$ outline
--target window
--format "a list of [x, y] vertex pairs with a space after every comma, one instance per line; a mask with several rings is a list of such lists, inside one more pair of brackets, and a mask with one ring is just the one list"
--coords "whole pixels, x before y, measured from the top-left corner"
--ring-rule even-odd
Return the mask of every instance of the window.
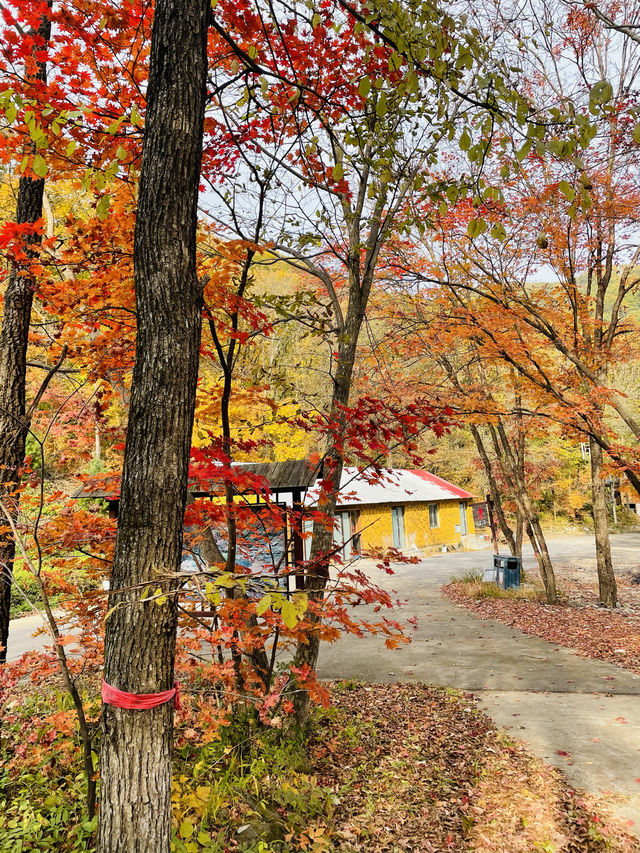
[[439, 520], [438, 503], [433, 503], [429, 505], [429, 516], [430, 528], [435, 528], [439, 527]]
[[394, 507], [391, 509], [392, 517], [392, 525], [393, 547], [401, 550], [405, 545], [404, 511], [404, 506]]

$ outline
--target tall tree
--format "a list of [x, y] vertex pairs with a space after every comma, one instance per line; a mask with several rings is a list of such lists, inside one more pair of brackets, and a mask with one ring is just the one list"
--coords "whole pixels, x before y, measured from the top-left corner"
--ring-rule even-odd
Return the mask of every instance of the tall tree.
[[[207, 73], [207, 40], [210, 0], [161, 0], [156, 4], [152, 34], [144, 144], [134, 244], [134, 272], [137, 308], [137, 340], [121, 491], [121, 503], [111, 582], [110, 611], [106, 626], [104, 679], [112, 687], [135, 694], [160, 692], [172, 688], [178, 605], [171, 595], [162, 607], [142, 599], [148, 587], [170, 589], [180, 565], [189, 458], [196, 392], [201, 326], [202, 286], [196, 274], [196, 231]], [[104, 705], [98, 849], [103, 853], [128, 853], [133, 850], [161, 853], [170, 849], [171, 809], [171, 762], [173, 706], [167, 703], [143, 712]]]
[[[490, 127], [496, 92], [505, 93], [504, 77], [487, 68], [483, 47], [438, 5], [427, 0], [409, 6], [382, 4], [375, 23], [347, 3], [329, 4], [310, 15], [306, 8], [253, 0], [240, 20], [235, 7], [216, 6], [214, 26], [226, 46], [214, 70], [221, 94], [215, 143], [207, 151], [207, 159], [224, 158], [224, 169], [232, 174], [233, 188], [216, 173], [212, 188], [221, 201], [213, 215], [242, 237], [242, 225], [254, 215], [256, 178], [249, 174], [258, 162], [274, 193], [266, 218], [272, 250], [283, 260], [317, 280], [319, 297], [331, 317], [331, 397], [325, 413], [322, 490], [318, 502], [324, 519], [314, 524], [312, 551], [304, 586], [309, 595], [309, 631], [299, 646], [293, 663], [299, 687], [316, 664], [322, 627], [322, 610], [334, 548], [332, 525], [344, 458], [354, 451], [348, 442], [349, 425], [358, 419], [352, 389], [359, 342], [374, 281], [389, 261], [389, 246], [397, 236], [416, 235], [423, 226], [412, 214], [421, 197], [442, 198], [442, 182], [428, 172], [444, 145], [480, 113]], [[472, 76], [468, 71], [478, 64], [488, 72], [477, 98], [466, 93]], [[308, 699], [303, 689], [294, 693], [298, 720], [304, 723]], [[246, 71], [238, 75], [239, 60]]]
[[[23, 228], [24, 247], [20, 259], [12, 264], [5, 293], [0, 340], [0, 496], [11, 508], [13, 519], [17, 518], [19, 496], [20, 470], [24, 462], [25, 444], [28, 428], [25, 387], [27, 366], [27, 350], [35, 281], [32, 266], [35, 262], [42, 239], [42, 231], [35, 226], [43, 216], [44, 179], [30, 169], [20, 177], [16, 213], [16, 223]], [[15, 548], [14, 536], [8, 530], [0, 541], [0, 663], [5, 662], [9, 628], [12, 580]], [[27, 63], [26, 80], [36, 91], [46, 84], [47, 74], [45, 56], [51, 33], [50, 19], [48, 14], [42, 16], [38, 28], [22, 34], [26, 42], [31, 42]], [[35, 141], [28, 141], [24, 154], [33, 156], [37, 150]]]

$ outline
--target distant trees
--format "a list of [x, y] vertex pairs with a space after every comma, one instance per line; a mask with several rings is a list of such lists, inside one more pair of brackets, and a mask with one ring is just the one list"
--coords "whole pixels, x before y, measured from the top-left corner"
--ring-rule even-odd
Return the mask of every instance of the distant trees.
[[[408, 261], [404, 266], [408, 279], [444, 289], [450, 309], [450, 323], [473, 344], [477, 363], [499, 362], [518, 375], [527, 402], [522, 416], [548, 419], [578, 441], [591, 442], [592, 495], [601, 603], [615, 607], [617, 596], [611, 563], [603, 488], [604, 452], [640, 491], [638, 407], [615, 387], [615, 370], [621, 364], [637, 358], [637, 324], [625, 308], [640, 279], [636, 271], [640, 250], [636, 235], [639, 199], [633, 175], [638, 146], [626, 107], [633, 95], [640, 59], [635, 50], [625, 49], [620, 65], [609, 37], [591, 16], [570, 10], [564, 20], [558, 7], [548, 9], [549, 20], [556, 23], [545, 30], [543, 52], [524, 46], [512, 54], [526, 70], [530, 96], [545, 120], [522, 141], [500, 131], [494, 155], [487, 161], [488, 181], [503, 182], [498, 201], [490, 193], [470, 204], [463, 199], [438, 219], [439, 240], [430, 240], [418, 264]], [[532, 12], [532, 20], [518, 19], [519, 32], [537, 33], [538, 20]], [[552, 51], [563, 57], [561, 67], [544, 61]], [[544, 285], [538, 280], [546, 275], [553, 281]]]

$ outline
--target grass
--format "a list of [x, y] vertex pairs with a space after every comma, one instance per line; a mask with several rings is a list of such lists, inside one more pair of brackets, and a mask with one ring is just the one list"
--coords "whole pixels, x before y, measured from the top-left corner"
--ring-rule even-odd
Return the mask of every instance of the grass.
[[483, 572], [471, 570], [459, 576], [452, 576], [450, 586], [454, 586], [459, 594], [463, 597], [479, 600], [485, 599], [525, 600], [529, 601], [546, 602], [545, 590], [538, 584], [528, 582], [527, 575], [522, 569], [521, 574], [521, 582], [519, 587], [506, 590], [493, 582], [482, 581]]

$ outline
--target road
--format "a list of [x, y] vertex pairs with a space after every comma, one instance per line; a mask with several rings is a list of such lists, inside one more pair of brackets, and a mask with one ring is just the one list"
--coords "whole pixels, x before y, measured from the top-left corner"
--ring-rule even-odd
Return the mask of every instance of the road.
[[[398, 566], [394, 577], [381, 574], [380, 585], [396, 591], [398, 598], [407, 600], [404, 615], [417, 618], [418, 629], [411, 631], [412, 644], [388, 651], [380, 640], [344, 638], [322, 649], [318, 674], [326, 678], [353, 678], [376, 682], [416, 681], [460, 688], [477, 693], [480, 705], [500, 726], [526, 742], [533, 753], [564, 770], [571, 783], [609, 801], [616, 814], [633, 824], [630, 828], [640, 835], [640, 739], [640, 677], [613, 665], [585, 658], [496, 622], [484, 620], [441, 596], [440, 586], [456, 576], [491, 565], [490, 552], [440, 554], [415, 565]], [[595, 566], [594, 540], [586, 536], [551, 539], [549, 543], [553, 559], [571, 567]], [[640, 533], [612, 536], [614, 564], [638, 571], [640, 567]], [[525, 552], [524, 567], [536, 572], [533, 552]]]

